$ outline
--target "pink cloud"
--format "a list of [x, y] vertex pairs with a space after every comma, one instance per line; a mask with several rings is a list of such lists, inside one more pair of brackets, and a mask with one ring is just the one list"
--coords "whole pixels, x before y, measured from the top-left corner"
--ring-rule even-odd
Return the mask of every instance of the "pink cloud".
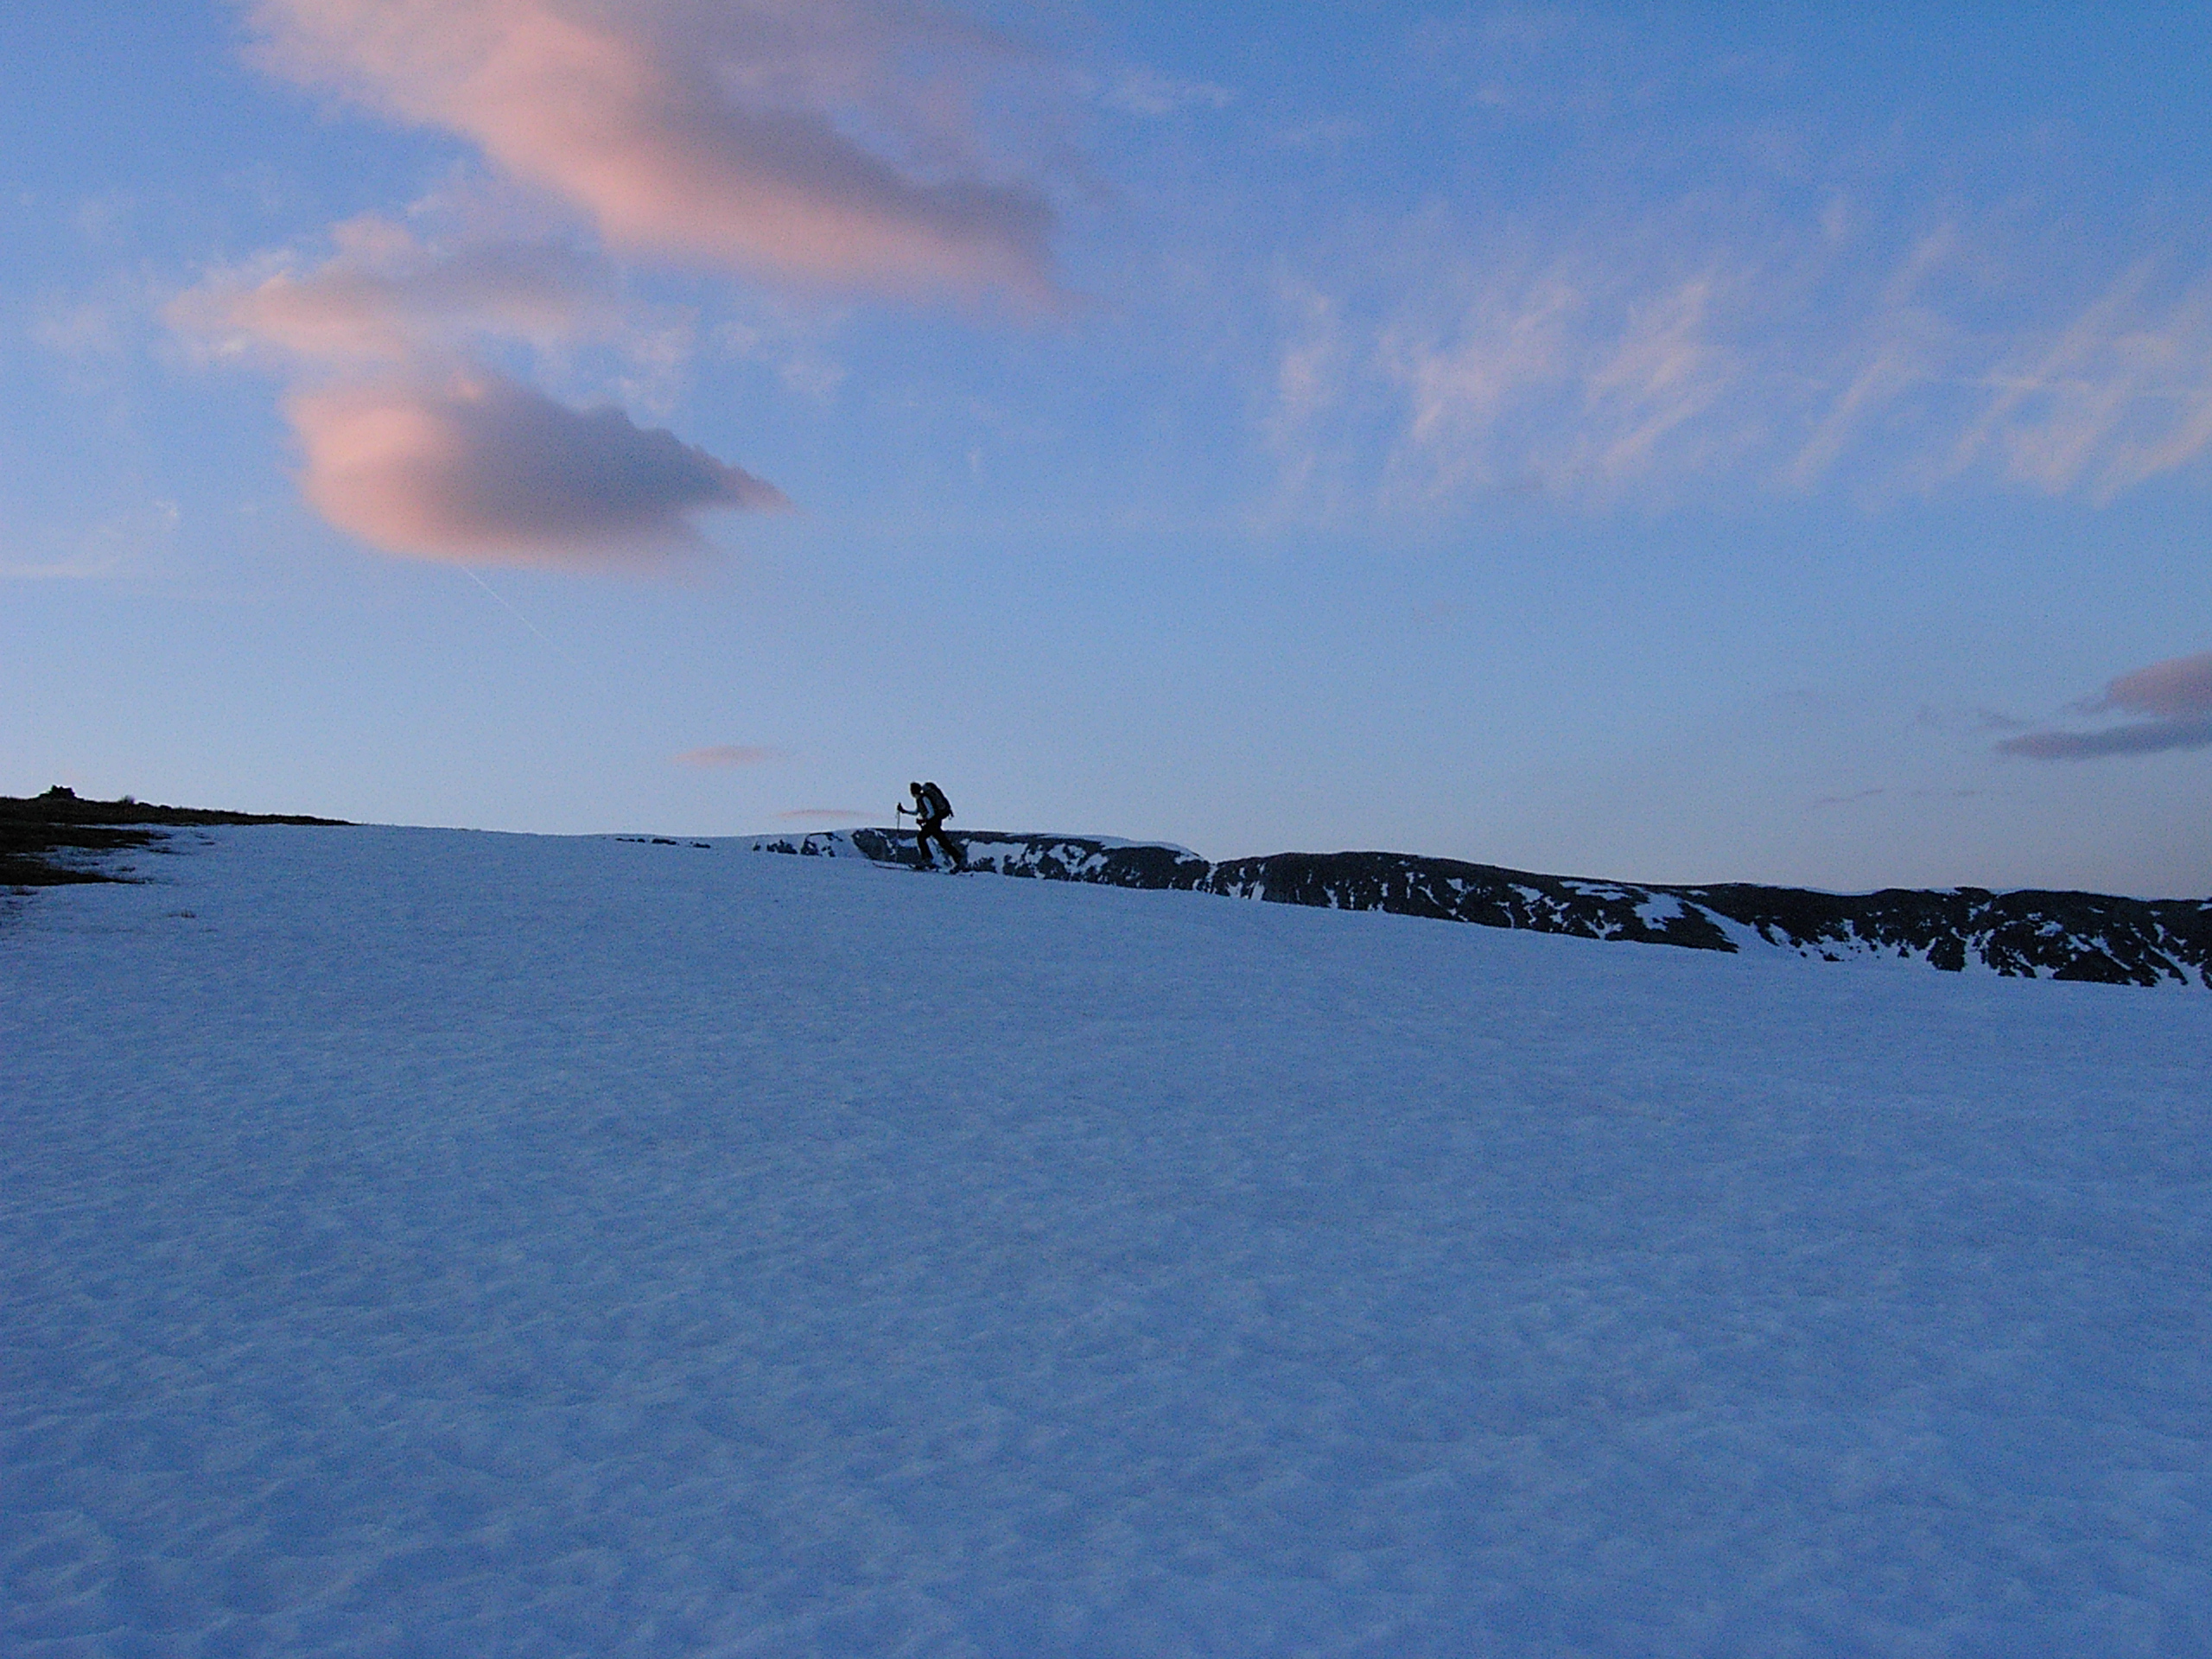
[[611, 561], [653, 565], [703, 545], [689, 515], [712, 508], [788, 509], [788, 500], [773, 486], [660, 429], [641, 429], [611, 406], [580, 412], [499, 375], [475, 372], [433, 385], [410, 381], [327, 388], [296, 394], [287, 409], [306, 453], [302, 492], [329, 523], [392, 553], [461, 562], [570, 564]]
[[[608, 247], [753, 275], [906, 294], [998, 295], [1037, 309], [1063, 305], [1046, 244], [1055, 219], [1039, 188], [1011, 176], [987, 154], [981, 94], [1003, 91], [1025, 57], [996, 32], [906, 0], [255, 0], [251, 14], [266, 66], [407, 121], [473, 139], [507, 181], [462, 198], [464, 225], [497, 199], [542, 226], [548, 200], [587, 214]], [[498, 241], [486, 225], [455, 242], [427, 242], [407, 226], [370, 214], [334, 228], [335, 256], [313, 265], [288, 252], [213, 276], [169, 306], [170, 324], [208, 356], [270, 363], [294, 381], [288, 410], [305, 456], [302, 492], [329, 523], [392, 553], [464, 561], [652, 565], [703, 546], [692, 518], [704, 510], [788, 508], [774, 486], [614, 408], [572, 409], [485, 365], [487, 341], [521, 342], [566, 371], [576, 341], [610, 344], [654, 385], [689, 351], [690, 318], [631, 300], [605, 256], [548, 241]]]
[[727, 745], [713, 745], [687, 751], [671, 757], [675, 764], [700, 768], [722, 768], [753, 766], [774, 762], [788, 758], [783, 751], [770, 747]]
[[2107, 688], [2101, 706], [2174, 720], [2212, 715], [2212, 652], [2163, 661], [2115, 679]]
[[1035, 185], [1000, 178], [982, 152], [972, 87], [1013, 61], [1012, 49], [991, 33], [912, 7], [860, 0], [708, 4], [683, 0], [261, 0], [253, 13], [268, 67], [415, 124], [440, 127], [473, 139], [498, 167], [583, 209], [612, 246], [748, 274], [872, 290], [974, 296], [994, 292], [1043, 310], [1064, 306], [1047, 249], [1055, 214]]
[[402, 362], [432, 352], [454, 352], [475, 335], [499, 336], [555, 349], [582, 335], [616, 336], [633, 327], [604, 262], [555, 244], [487, 243], [447, 251], [427, 247], [405, 228], [372, 215], [335, 227], [336, 256], [303, 272], [288, 257], [277, 264], [217, 272], [167, 308], [169, 323], [217, 357], [273, 356], [327, 365]]
[[651, 564], [702, 544], [689, 515], [712, 508], [781, 509], [790, 505], [775, 487], [661, 430], [641, 429], [613, 407], [580, 412], [480, 365], [475, 353], [486, 340], [521, 340], [556, 358], [575, 340], [595, 337], [639, 346], [654, 340], [637, 308], [625, 303], [603, 260], [551, 244], [493, 243], [432, 248], [405, 228], [371, 215], [336, 227], [334, 257], [305, 269], [289, 256], [213, 276], [169, 305], [169, 322], [213, 357], [267, 359], [305, 384], [287, 406], [307, 459], [302, 490], [330, 523], [387, 550], [418, 556], [515, 563]]
[[2212, 747], [2212, 652], [2163, 661], [2113, 680], [2102, 696], [2083, 706], [2090, 713], [2121, 711], [2150, 717], [2123, 725], [2088, 731], [2049, 730], [2032, 732], [1999, 743], [1998, 751], [2039, 760], [2083, 760], [2118, 754], [2147, 753]]
[[2038, 760], [2087, 760], [2120, 754], [2137, 754], [2212, 747], [2212, 715], [2183, 721], [2158, 721], [2088, 732], [2054, 731], [2033, 733], [1999, 743], [1999, 751]]

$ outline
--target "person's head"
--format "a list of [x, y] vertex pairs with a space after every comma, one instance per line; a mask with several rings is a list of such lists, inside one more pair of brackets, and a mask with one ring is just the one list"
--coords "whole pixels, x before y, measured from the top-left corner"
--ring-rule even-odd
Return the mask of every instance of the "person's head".
[[923, 795], [923, 785], [918, 781], [910, 781], [909, 789], [910, 794], [918, 799]]

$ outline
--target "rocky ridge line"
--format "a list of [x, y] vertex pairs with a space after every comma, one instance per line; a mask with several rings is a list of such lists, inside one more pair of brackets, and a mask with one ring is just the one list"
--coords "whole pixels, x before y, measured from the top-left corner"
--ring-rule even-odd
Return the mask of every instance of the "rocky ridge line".
[[[1182, 848], [1095, 837], [973, 832], [958, 836], [971, 868], [1013, 876], [1157, 890], [1180, 890], [1344, 910], [1372, 910], [1497, 927], [1721, 951], [1774, 949], [1832, 961], [1869, 957], [1917, 961], [1952, 972], [1975, 966], [2003, 976], [2212, 988], [2212, 900], [2152, 900], [2073, 892], [1890, 889], [1857, 895], [1746, 884], [1675, 887], [1572, 878], [1395, 853], [1281, 854], [1212, 863]], [[880, 864], [912, 863], [912, 833], [864, 829], [752, 840], [752, 850], [806, 856], [859, 857]]]

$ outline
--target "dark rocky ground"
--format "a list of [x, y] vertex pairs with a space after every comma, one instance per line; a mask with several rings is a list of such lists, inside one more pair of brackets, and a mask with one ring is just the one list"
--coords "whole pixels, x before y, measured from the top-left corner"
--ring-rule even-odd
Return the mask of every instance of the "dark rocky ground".
[[213, 824], [337, 824], [343, 821], [294, 815], [263, 815], [168, 806], [124, 798], [110, 801], [83, 798], [58, 785], [35, 798], [0, 798], [0, 888], [23, 888], [72, 883], [128, 880], [131, 872], [115, 862], [115, 855], [145, 848], [162, 838], [162, 828]]
[[[1187, 890], [1331, 908], [1376, 910], [1492, 926], [1732, 952], [1763, 945], [1828, 960], [1876, 955], [1914, 959], [1955, 972], [1974, 963], [2004, 975], [2145, 985], [2177, 982], [2212, 988], [2212, 899], [2153, 900], [2073, 892], [1891, 889], [1858, 895], [1744, 884], [1669, 887], [1572, 878], [1396, 853], [1281, 854], [1211, 863], [1181, 849], [1067, 836], [1024, 836], [979, 832], [958, 836], [971, 868], [1006, 874], [1144, 888]], [[760, 849], [912, 862], [912, 834], [874, 829], [753, 842]]]

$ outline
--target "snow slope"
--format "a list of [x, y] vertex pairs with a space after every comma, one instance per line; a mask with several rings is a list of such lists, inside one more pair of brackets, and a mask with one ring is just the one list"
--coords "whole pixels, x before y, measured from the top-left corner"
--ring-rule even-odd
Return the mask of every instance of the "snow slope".
[[397, 830], [221, 829], [181, 835], [145, 886], [54, 888], [0, 918], [0, 1652], [39, 1655], [2202, 1655], [2212, 1644], [2212, 998], [1586, 941], [1166, 892], [916, 874], [711, 848]]

